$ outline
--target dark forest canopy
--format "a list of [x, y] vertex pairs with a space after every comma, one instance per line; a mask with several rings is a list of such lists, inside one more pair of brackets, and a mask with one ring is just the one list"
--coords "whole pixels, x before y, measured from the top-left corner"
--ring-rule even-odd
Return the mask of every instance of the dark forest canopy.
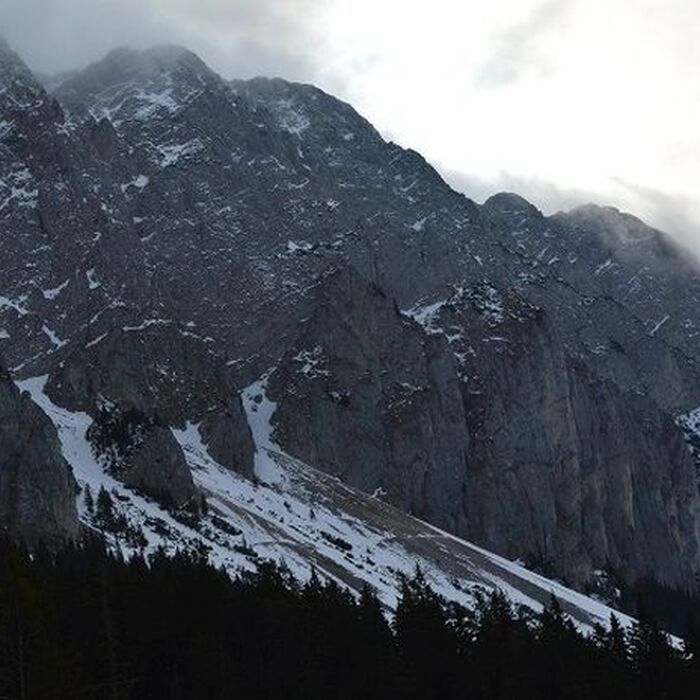
[[484, 597], [474, 612], [448, 602], [432, 590], [420, 572], [402, 583], [400, 603], [393, 619], [388, 621], [376, 596], [368, 589], [357, 599], [336, 585], [315, 578], [302, 585], [275, 565], [263, 565], [259, 572], [233, 580], [198, 556], [183, 554], [125, 561], [108, 553], [98, 544], [50, 555], [40, 552], [32, 556], [16, 546], [0, 544], [0, 698], [39, 699], [149, 699], [323, 699], [529, 698], [688, 698], [700, 685], [700, 663], [692, 653], [699, 641], [692, 632], [684, 650], [675, 650], [655, 625], [645, 619], [625, 632], [613, 617], [610, 630], [597, 629], [588, 639], [576, 631], [555, 600], [538, 616], [515, 610], [501, 594]]

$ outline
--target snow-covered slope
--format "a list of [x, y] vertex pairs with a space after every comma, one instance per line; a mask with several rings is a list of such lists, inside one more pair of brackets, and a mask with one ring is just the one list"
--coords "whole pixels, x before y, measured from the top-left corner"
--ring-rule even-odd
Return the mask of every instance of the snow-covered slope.
[[[610, 608], [406, 514], [280, 452], [272, 440], [270, 420], [276, 406], [265, 397], [265, 379], [254, 383], [243, 392], [243, 401], [256, 444], [256, 481], [251, 481], [217, 464], [208, 454], [195, 424], [175, 432], [199, 488], [208, 500], [207, 514], [186, 521], [111, 477], [95, 457], [86, 434], [92, 420], [86, 413], [70, 412], [55, 405], [44, 393], [44, 376], [18, 382], [46, 412], [57, 427], [63, 451], [82, 490], [78, 499], [81, 518], [88, 527], [95, 527], [95, 519], [86, 506], [86, 486], [95, 497], [102, 487], [111, 493], [115, 509], [133, 531], [141, 531], [144, 537], [137, 543], [127, 536], [105, 533], [110, 542], [127, 554], [140, 550], [147, 553], [161, 547], [168, 551], [189, 548], [207, 552], [210, 560], [234, 574], [243, 570], [254, 570], [260, 561], [272, 559], [285, 564], [296, 577], [305, 581], [314, 569], [319, 575], [333, 579], [358, 593], [366, 582], [373, 586], [389, 610], [396, 604], [400, 574], [411, 575], [417, 565], [423, 569], [432, 585], [446, 598], [468, 605], [473, 604], [476, 591], [502, 590], [516, 604], [538, 611], [553, 593], [580, 627], [588, 630], [596, 623], [607, 624]], [[625, 624], [630, 618], [619, 615]]]

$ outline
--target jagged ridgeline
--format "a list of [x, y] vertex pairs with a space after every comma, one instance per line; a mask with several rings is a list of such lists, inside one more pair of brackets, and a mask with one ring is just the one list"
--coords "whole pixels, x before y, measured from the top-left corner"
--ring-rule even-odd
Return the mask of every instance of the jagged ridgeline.
[[[692, 259], [663, 234], [616, 210], [591, 205], [548, 218], [515, 194], [499, 194], [480, 206], [450, 188], [419, 154], [387, 142], [351, 107], [311, 86], [276, 80], [226, 81], [185, 49], [116, 50], [88, 68], [42, 84], [6, 45], [0, 45], [0, 346], [12, 376], [44, 408], [59, 431], [4, 376], [0, 428], [4, 472], [0, 477], [3, 527], [25, 540], [73, 538], [82, 523], [98, 527], [85, 504], [85, 487], [116, 493], [115, 504], [143, 529], [146, 545], [197, 543], [234, 567], [284, 552], [308, 572], [311, 560], [352, 587], [385, 565], [337, 525], [325, 530], [315, 516], [326, 508], [379, 519], [384, 532], [425, 532], [419, 519], [575, 586], [609, 595], [639, 585], [694, 596], [700, 571], [700, 503], [696, 462], [700, 372], [700, 278]], [[435, 551], [404, 538], [402, 547], [435, 561]], [[72, 510], [72, 481], [64, 460], [71, 466], [80, 489], [78, 515]], [[16, 472], [31, 480], [31, 497], [24, 496]], [[348, 491], [320, 471], [342, 479]]]

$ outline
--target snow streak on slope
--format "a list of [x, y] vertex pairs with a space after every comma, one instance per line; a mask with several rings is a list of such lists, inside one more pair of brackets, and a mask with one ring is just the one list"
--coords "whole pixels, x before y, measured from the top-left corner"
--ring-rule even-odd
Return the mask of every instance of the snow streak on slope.
[[[20, 389], [29, 391], [34, 401], [45, 411], [56, 427], [64, 456], [70, 465], [81, 490], [78, 500], [78, 509], [81, 519], [89, 525], [90, 519], [85, 506], [85, 491], [87, 486], [95, 497], [102, 486], [112, 495], [118, 512], [125, 517], [130, 525], [140, 527], [146, 539], [146, 546], [141, 549], [147, 554], [160, 547], [170, 552], [181, 549], [206, 547], [212, 561], [230, 570], [245, 569], [253, 570], [254, 566], [247, 558], [235, 550], [235, 546], [214, 532], [200, 532], [174, 518], [169, 512], [152, 500], [129, 489], [108, 474], [96, 458], [86, 434], [93, 420], [87, 413], [68, 411], [54, 404], [44, 392], [47, 377], [39, 377], [17, 382]], [[134, 552], [136, 548], [108, 533], [104, 533], [108, 540], [126, 554]]]
[[[253, 384], [243, 392], [244, 404], [256, 444], [256, 483], [218, 465], [208, 453], [195, 424], [173, 432], [183, 450], [196, 484], [206, 496], [209, 510], [199, 521], [186, 523], [151, 500], [132, 491], [110, 476], [95, 458], [86, 434], [92, 420], [86, 413], [70, 412], [57, 406], [44, 394], [44, 376], [19, 382], [56, 424], [64, 454], [82, 488], [88, 485], [95, 495], [102, 486], [112, 493], [115, 505], [130, 523], [143, 529], [146, 554], [161, 546], [170, 551], [191, 547], [207, 553], [211, 561], [233, 574], [243, 570], [253, 570], [260, 561], [272, 559], [285, 564], [296, 577], [305, 581], [315, 569], [320, 576], [333, 579], [358, 593], [366, 582], [373, 586], [388, 609], [396, 604], [400, 574], [411, 575], [419, 564], [435, 589], [447, 598], [470, 606], [478, 591], [503, 590], [514, 604], [539, 611], [553, 593], [580, 627], [589, 631], [594, 623], [607, 624], [610, 608], [412, 517], [281, 452], [272, 441], [271, 419], [276, 406], [265, 397], [265, 379]], [[127, 543], [112, 537], [112, 543], [127, 554], [135, 550]], [[82, 495], [78, 498], [81, 518], [90, 523]], [[619, 615], [624, 624], [630, 619]]]
[[269, 455], [270, 451], [280, 451], [278, 447], [272, 440], [272, 429], [271, 420], [277, 405], [266, 397], [266, 391], [267, 381], [272, 369], [263, 378], [255, 382], [242, 391], [242, 402], [251, 431], [256, 449], [254, 467], [255, 474], [262, 481], [268, 483], [278, 483], [284, 481], [284, 474]]

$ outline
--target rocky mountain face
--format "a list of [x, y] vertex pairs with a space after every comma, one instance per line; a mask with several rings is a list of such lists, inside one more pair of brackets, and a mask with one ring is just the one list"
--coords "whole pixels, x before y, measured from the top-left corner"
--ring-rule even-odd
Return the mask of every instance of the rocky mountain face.
[[118, 327], [87, 344], [79, 346], [59, 364], [49, 378], [47, 393], [56, 403], [74, 411], [85, 411], [97, 420], [107, 419], [116, 412], [137, 416], [144, 425], [184, 428], [189, 422], [197, 424], [210, 453], [220, 464], [249, 476], [253, 473], [253, 445], [249, 427], [244, 415], [240, 397], [232, 384], [223, 359], [210, 349], [209, 345], [197, 336], [166, 322], [147, 322], [140, 327]]
[[254, 447], [238, 392], [264, 376], [273, 411], [274, 438], [283, 450], [417, 516], [506, 555], [529, 560], [582, 587], [602, 568], [629, 582], [643, 579], [695, 591], [700, 570], [700, 503], [690, 415], [700, 403], [700, 277], [694, 262], [665, 235], [614, 209], [589, 206], [548, 218], [516, 194], [498, 194], [480, 206], [450, 188], [419, 154], [385, 141], [354, 109], [313, 87], [277, 80], [225, 81], [185, 49], [116, 50], [85, 70], [51, 82], [50, 95], [6, 45], [0, 49], [0, 345], [18, 379], [48, 375], [46, 390], [54, 404], [89, 415], [93, 444], [118, 479], [182, 505], [197, 494], [173, 432], [194, 425], [212, 457], [230, 469], [253, 477]]
[[453, 355], [443, 337], [426, 335], [419, 325], [400, 311], [395, 302], [374, 284], [348, 269], [330, 273], [319, 282], [312, 315], [303, 322], [298, 339], [293, 343], [268, 381], [267, 394], [278, 406], [274, 415], [275, 439], [291, 453], [371, 493], [376, 493], [411, 513], [418, 514], [451, 531], [464, 531], [465, 521], [463, 496], [469, 446], [468, 428]]
[[66, 539], [77, 539], [80, 529], [76, 507], [77, 485], [63, 456], [54, 425], [41, 409], [33, 403], [28, 394], [20, 392], [4, 367], [0, 366], [0, 531], [5, 535], [31, 545], [41, 543], [52, 548]]
[[644, 395], [622, 390], [609, 379], [595, 375], [581, 359], [568, 351], [550, 315], [512, 292], [503, 294], [484, 284], [468, 288], [460, 287], [437, 308], [415, 311], [431, 332], [443, 328], [457, 357], [461, 358], [461, 380], [470, 439], [464, 509], [468, 516], [467, 529], [481, 541], [493, 542], [498, 550], [519, 557], [523, 541], [530, 558], [549, 568], [565, 570], [569, 579], [582, 586], [593, 570], [610, 567], [628, 581], [635, 579], [635, 572], [651, 566], [666, 585], [681, 586], [694, 580], [698, 518], [697, 477], [692, 457], [672, 418]]

